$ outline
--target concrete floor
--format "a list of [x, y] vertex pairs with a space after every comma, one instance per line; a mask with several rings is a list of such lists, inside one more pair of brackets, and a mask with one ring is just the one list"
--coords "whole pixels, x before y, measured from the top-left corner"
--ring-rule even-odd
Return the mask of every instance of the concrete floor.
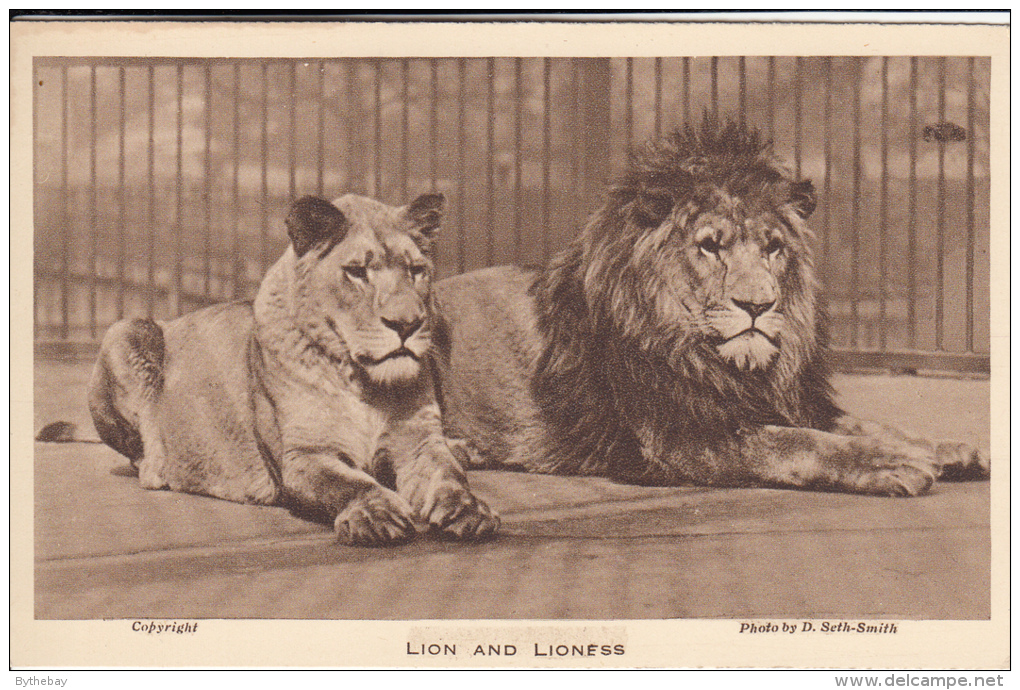
[[[239, 505], [208, 498], [140, 489], [124, 458], [99, 443], [35, 444], [35, 617], [41, 619], [150, 618], [481, 619], [603, 619], [774, 617], [856, 617], [906, 619], [987, 619], [990, 615], [990, 484], [939, 484], [931, 495], [911, 500], [759, 489], [650, 488], [621, 485], [600, 479], [533, 476], [503, 472], [475, 472], [469, 477], [475, 490], [502, 514], [504, 526], [496, 541], [466, 546], [423, 539], [392, 549], [339, 547], [326, 527], [301, 520], [281, 509]], [[989, 385], [987, 381], [876, 376], [839, 376], [835, 381], [844, 408], [861, 416], [886, 420], [937, 438], [958, 438], [989, 452]], [[75, 422], [84, 438], [95, 438], [83, 400], [89, 365], [37, 361], [35, 372], [35, 428], [56, 420]]]

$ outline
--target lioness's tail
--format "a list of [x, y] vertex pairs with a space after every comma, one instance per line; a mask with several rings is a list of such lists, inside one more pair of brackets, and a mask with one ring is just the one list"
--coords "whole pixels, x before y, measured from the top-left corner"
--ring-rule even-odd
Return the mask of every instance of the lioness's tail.
[[143, 458], [143, 443], [138, 427], [139, 412], [142, 405], [154, 400], [162, 390], [163, 378], [164, 344], [163, 332], [159, 325], [148, 319], [121, 320], [109, 328], [104, 338], [89, 385], [88, 402], [93, 421], [100, 438], [108, 445], [134, 462]]

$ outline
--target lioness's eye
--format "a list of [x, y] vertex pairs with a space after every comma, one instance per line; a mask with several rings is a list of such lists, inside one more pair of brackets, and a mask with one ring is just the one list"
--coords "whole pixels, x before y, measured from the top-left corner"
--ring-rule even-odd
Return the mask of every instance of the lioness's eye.
[[362, 281], [367, 280], [367, 267], [360, 265], [348, 265], [343, 267], [343, 270], [346, 275], [353, 280], [357, 280]]
[[708, 256], [714, 257], [718, 255], [720, 248], [719, 242], [713, 237], [709, 236], [701, 240], [698, 244], [699, 249]]
[[423, 277], [426, 273], [427, 269], [426, 265], [421, 264], [409, 266], [409, 271], [412, 277], [415, 278]]

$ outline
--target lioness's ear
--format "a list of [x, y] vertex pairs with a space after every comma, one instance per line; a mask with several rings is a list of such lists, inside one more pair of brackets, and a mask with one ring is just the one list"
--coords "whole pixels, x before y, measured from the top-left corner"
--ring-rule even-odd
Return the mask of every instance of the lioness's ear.
[[802, 219], [806, 219], [812, 214], [816, 207], [817, 203], [816, 193], [811, 180], [807, 179], [791, 184], [791, 204], [797, 213]]
[[425, 253], [430, 250], [440, 227], [442, 222], [445, 208], [445, 196], [441, 193], [427, 193], [418, 197], [406, 207], [406, 211], [414, 226], [411, 233]]
[[346, 234], [347, 220], [340, 210], [324, 199], [312, 196], [305, 196], [294, 202], [285, 221], [287, 230], [296, 254], [300, 257], [319, 242], [329, 239], [339, 241]]

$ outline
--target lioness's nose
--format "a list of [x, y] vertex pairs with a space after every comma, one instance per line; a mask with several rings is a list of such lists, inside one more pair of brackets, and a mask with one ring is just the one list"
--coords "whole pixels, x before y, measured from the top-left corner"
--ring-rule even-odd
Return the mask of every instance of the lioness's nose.
[[393, 319], [381, 318], [382, 323], [390, 329], [396, 332], [402, 341], [404, 341], [418, 330], [424, 323], [424, 318], [402, 319]]
[[745, 301], [733, 299], [732, 301], [736, 306], [750, 314], [753, 319], [770, 310], [776, 301], [760, 302]]

